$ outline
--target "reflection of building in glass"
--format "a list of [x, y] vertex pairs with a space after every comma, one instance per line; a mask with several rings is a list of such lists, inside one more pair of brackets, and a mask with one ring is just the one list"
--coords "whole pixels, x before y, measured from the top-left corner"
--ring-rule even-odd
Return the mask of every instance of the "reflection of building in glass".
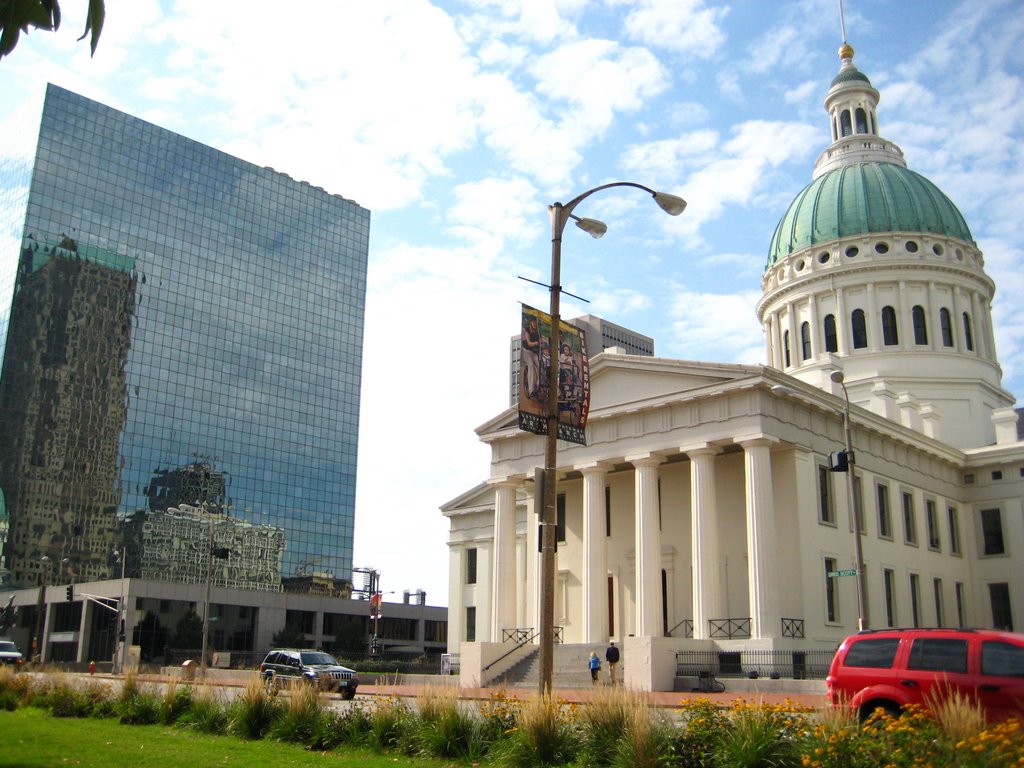
[[162, 510], [183, 505], [215, 505], [222, 502], [226, 495], [226, 483], [224, 474], [218, 471], [207, 461], [191, 463], [181, 468], [156, 470], [146, 490], [150, 510]]
[[153, 526], [157, 513], [184, 504], [216, 506], [261, 531], [279, 531], [283, 554], [267, 544], [275, 584], [265, 572], [251, 579], [244, 565], [235, 578], [280, 591], [281, 579], [307, 577], [309, 562], [330, 579], [347, 579], [351, 568], [359, 400], [369, 212], [352, 202], [269, 169], [256, 166], [50, 85], [40, 118], [0, 127], [0, 146], [24, 147], [26, 131], [38, 136], [32, 150], [6, 151], [0, 159], [0, 349], [5, 353], [0, 385], [0, 484], [10, 516], [10, 537], [3, 552], [14, 583], [28, 586], [40, 582], [43, 554], [53, 562], [49, 582], [105, 578], [114, 570], [109, 553], [120, 544], [119, 527], [145, 509]]
[[126, 366], [133, 316], [136, 277], [131, 259], [33, 228], [25, 236], [18, 265], [17, 291], [10, 318], [0, 395], [0, 424], [4, 438], [0, 446], [0, 479], [11, 514], [5, 561], [15, 583], [32, 582], [41, 576], [43, 554], [54, 560], [71, 558], [73, 575], [80, 581], [101, 578], [108, 572], [108, 553], [116, 543], [117, 477], [118, 444], [126, 419]]
[[221, 512], [205, 510], [182, 504], [180, 508], [170, 508], [164, 511], [138, 511], [126, 524], [125, 539], [128, 543], [128, 556], [135, 572], [143, 579], [205, 584], [210, 551], [223, 555], [212, 560], [211, 581], [215, 585], [235, 588], [281, 590], [281, 566], [285, 544], [285, 533], [283, 529], [265, 525], [256, 525]]

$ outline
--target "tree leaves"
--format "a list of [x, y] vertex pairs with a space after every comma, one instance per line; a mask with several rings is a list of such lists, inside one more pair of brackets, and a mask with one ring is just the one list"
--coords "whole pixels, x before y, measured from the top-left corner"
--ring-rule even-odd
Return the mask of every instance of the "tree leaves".
[[[40, 29], [48, 31], [57, 31], [61, 21], [61, 13], [58, 0], [0, 0], [0, 58], [11, 53], [17, 45], [21, 32], [28, 33], [30, 28]], [[91, 35], [90, 44], [91, 55], [95, 54], [105, 18], [105, 0], [87, 0], [88, 4], [85, 30], [79, 40]]]

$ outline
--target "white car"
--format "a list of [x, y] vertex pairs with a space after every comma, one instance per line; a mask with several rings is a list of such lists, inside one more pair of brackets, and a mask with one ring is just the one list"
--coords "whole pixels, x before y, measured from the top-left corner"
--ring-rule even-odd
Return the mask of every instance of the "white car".
[[8, 665], [21, 666], [24, 662], [23, 655], [19, 652], [17, 647], [13, 641], [7, 640], [0, 640], [0, 665]]

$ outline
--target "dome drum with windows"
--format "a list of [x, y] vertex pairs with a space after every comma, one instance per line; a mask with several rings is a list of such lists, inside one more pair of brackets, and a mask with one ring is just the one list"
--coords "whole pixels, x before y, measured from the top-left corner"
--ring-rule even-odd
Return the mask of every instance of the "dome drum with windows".
[[1013, 396], [1002, 388], [991, 317], [994, 282], [984, 273], [982, 256], [959, 209], [933, 182], [908, 168], [900, 147], [878, 136], [877, 106], [879, 94], [853, 64], [853, 48], [844, 43], [839, 52], [842, 65], [825, 98], [833, 143], [818, 157], [811, 183], [798, 193], [780, 220], [770, 244], [757, 313], [763, 328], [770, 365], [814, 385], [830, 390], [829, 372], [841, 366], [852, 401], [888, 417], [902, 412], [924, 433], [954, 444], [985, 444], [993, 438], [991, 424], [975, 415], [1014, 404]]

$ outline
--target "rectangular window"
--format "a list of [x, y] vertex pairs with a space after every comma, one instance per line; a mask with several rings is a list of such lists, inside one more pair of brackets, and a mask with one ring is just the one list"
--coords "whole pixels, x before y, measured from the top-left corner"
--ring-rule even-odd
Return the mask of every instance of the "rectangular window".
[[818, 464], [819, 522], [835, 525], [831, 488], [831, 475], [827, 467]]
[[892, 534], [891, 514], [888, 501], [889, 497], [888, 492], [888, 486], [880, 483], [876, 487], [876, 492], [879, 538], [892, 539]]
[[566, 500], [564, 494], [558, 494], [556, 504], [556, 542], [563, 543], [566, 541]]
[[981, 518], [983, 541], [983, 555], [1003, 555], [1005, 551], [1001, 521], [1001, 509], [996, 509], [981, 510]]
[[905, 543], [917, 546], [916, 520], [913, 499], [913, 494], [909, 492], [902, 492], [902, 499], [903, 519], [904, 527]]
[[910, 573], [909, 578], [912, 617], [912, 627], [921, 627], [920, 606], [920, 580], [918, 574]]
[[611, 516], [611, 497], [610, 486], [605, 486], [605, 517], [606, 537], [611, 537], [612, 533]]
[[851, 645], [843, 662], [843, 666], [850, 667], [883, 669], [892, 667], [900, 643], [899, 638], [861, 639]]
[[925, 501], [926, 507], [926, 521], [928, 541], [928, 547], [932, 550], [940, 550], [941, 546], [939, 531], [939, 527], [936, 504], [934, 500], [929, 499]]
[[1008, 583], [991, 583], [989, 587], [993, 626], [997, 630], [1013, 631], [1013, 622]]
[[967, 672], [968, 640], [960, 639], [929, 638], [916, 638], [913, 642], [907, 664], [907, 669], [943, 672], [958, 673], [963, 674]]
[[834, 623], [838, 621], [838, 597], [836, 587], [836, 578], [828, 576], [829, 574], [837, 569], [837, 561], [833, 558], [824, 558], [825, 578], [826, 618], [827, 622]]
[[477, 570], [478, 550], [475, 548], [470, 548], [466, 550], [466, 584], [473, 584], [477, 583]]
[[941, 578], [933, 578], [933, 590], [936, 622], [936, 626], [941, 627], [945, 626], [944, 604], [943, 597], [943, 586]]
[[955, 592], [957, 617], [958, 627], [967, 627], [965, 590], [963, 582], [955, 582]]
[[476, 606], [468, 606], [466, 609], [466, 642], [475, 642], [476, 628]]
[[954, 506], [949, 506], [947, 510], [950, 546], [950, 553], [956, 555], [961, 555], [961, 550], [958, 515], [958, 509]]
[[895, 572], [891, 569], [883, 569], [883, 580], [885, 597], [886, 627], [896, 627], [896, 607], [895, 584]]

